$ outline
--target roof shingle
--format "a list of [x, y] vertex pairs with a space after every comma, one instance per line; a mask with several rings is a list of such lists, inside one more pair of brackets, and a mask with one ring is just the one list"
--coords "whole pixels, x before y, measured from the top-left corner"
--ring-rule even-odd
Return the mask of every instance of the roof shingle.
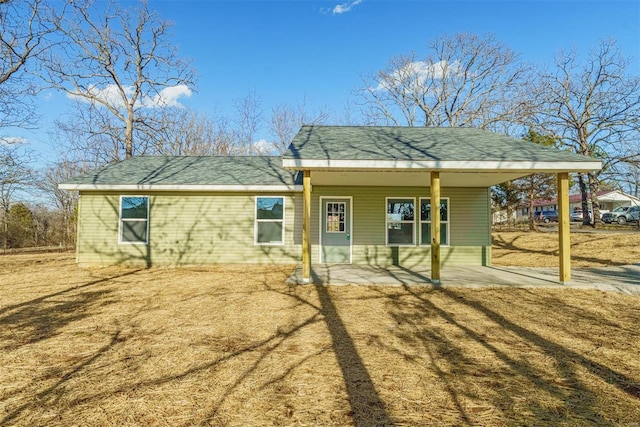
[[396, 160], [475, 161], [546, 161], [581, 162], [594, 160], [587, 157], [490, 132], [472, 128], [385, 127], [363, 126], [330, 126], [304, 125], [292, 142], [287, 152], [283, 155], [283, 159], [355, 160]]
[[109, 165], [87, 174], [70, 179], [63, 184], [72, 185], [226, 185], [230, 186], [237, 185], [301, 185], [301, 179], [295, 173], [282, 169], [282, 161], [280, 157], [252, 156], [221, 157], [203, 156], [139, 156], [114, 164]]

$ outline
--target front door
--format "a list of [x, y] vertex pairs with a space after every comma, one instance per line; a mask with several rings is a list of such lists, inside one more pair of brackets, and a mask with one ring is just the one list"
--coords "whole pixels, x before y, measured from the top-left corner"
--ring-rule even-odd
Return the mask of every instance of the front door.
[[351, 214], [350, 199], [338, 198], [322, 198], [321, 245], [321, 262], [326, 263], [351, 263]]

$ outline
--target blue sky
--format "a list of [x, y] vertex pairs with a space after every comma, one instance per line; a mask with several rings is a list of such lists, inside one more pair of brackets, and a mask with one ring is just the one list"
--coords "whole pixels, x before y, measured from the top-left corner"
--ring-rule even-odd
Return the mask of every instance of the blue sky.
[[[281, 1], [149, 0], [149, 6], [174, 23], [172, 33], [181, 55], [192, 58], [198, 77], [197, 92], [179, 102], [199, 111], [229, 114], [237, 100], [253, 90], [260, 99], [266, 116], [274, 105], [285, 103], [294, 105], [305, 99], [310, 110], [328, 106], [337, 115], [343, 111], [346, 103], [354, 100], [353, 91], [362, 85], [361, 75], [374, 72], [385, 67], [390, 57], [415, 51], [420, 56], [426, 52], [425, 45], [436, 37], [462, 32], [491, 33], [522, 56], [523, 60], [539, 63], [551, 61], [558, 50], [574, 47], [584, 53], [588, 47], [595, 47], [601, 38], [611, 37], [617, 40], [624, 53], [633, 58], [633, 73], [640, 74], [640, 2], [636, 0], [580, 1], [576, 0], [546, 1], [459, 1], [437, 0], [392, 1], [387, 0], [333, 1]], [[45, 155], [49, 138], [45, 129], [51, 129], [53, 119], [64, 112], [69, 102], [64, 94], [48, 94], [41, 96], [42, 129], [26, 135], [32, 146]]]

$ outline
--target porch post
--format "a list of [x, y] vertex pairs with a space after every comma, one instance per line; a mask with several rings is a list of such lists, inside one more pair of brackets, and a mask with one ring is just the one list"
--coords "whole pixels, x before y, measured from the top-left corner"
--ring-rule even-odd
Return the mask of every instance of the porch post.
[[440, 284], [440, 243], [441, 245], [440, 236], [441, 223], [440, 212], [440, 177], [439, 172], [431, 171], [430, 196], [430, 209], [431, 225], [430, 229], [431, 233], [431, 282], [435, 284]]
[[310, 243], [311, 221], [311, 183], [310, 170], [303, 170], [303, 213], [302, 236], [302, 278], [304, 283], [310, 283], [311, 279], [311, 247]]
[[559, 283], [568, 283], [571, 279], [570, 237], [570, 224], [569, 201], [569, 197], [568, 172], [557, 173], [558, 196], [559, 234]]

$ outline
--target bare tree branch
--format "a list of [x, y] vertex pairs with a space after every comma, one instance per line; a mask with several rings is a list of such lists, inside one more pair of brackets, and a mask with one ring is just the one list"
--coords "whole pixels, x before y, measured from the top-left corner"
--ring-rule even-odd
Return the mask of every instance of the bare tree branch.
[[177, 97], [190, 95], [194, 81], [194, 75], [189, 62], [178, 57], [176, 48], [168, 42], [170, 24], [148, 9], [147, 2], [141, 2], [137, 9], [125, 9], [114, 3], [108, 3], [105, 10], [100, 10], [101, 3], [95, 3], [91, 0], [68, 0], [69, 10], [57, 27], [64, 40], [47, 63], [47, 79], [49, 83], [78, 101], [76, 105], [79, 110], [88, 109], [93, 120], [87, 120], [86, 114], [80, 111], [76, 114], [86, 133], [94, 136], [91, 140], [111, 139], [110, 145], [115, 151], [109, 156], [113, 160], [130, 157], [135, 154], [144, 154], [155, 139], [154, 134], [161, 130], [158, 126], [166, 124], [158, 111], [164, 108], [178, 105]]
[[35, 106], [33, 99], [38, 90], [34, 77], [30, 72], [34, 72], [37, 67], [35, 63], [43, 58], [44, 53], [49, 45], [45, 40], [54, 30], [52, 23], [54, 16], [52, 10], [45, 4], [44, 0], [7, 0], [0, 2], [0, 131], [10, 127], [33, 127], [36, 121]]
[[371, 123], [393, 125], [471, 127], [494, 129], [507, 123], [519, 123], [525, 111], [521, 105], [526, 97], [528, 68], [521, 63], [515, 53], [491, 35], [481, 37], [471, 34], [458, 34], [451, 37], [438, 38], [429, 45], [429, 53], [422, 59], [414, 53], [392, 58], [387, 69], [379, 72], [372, 78], [364, 79], [365, 87], [359, 92], [364, 101], [365, 113]]
[[613, 40], [603, 40], [596, 49], [591, 50], [585, 59], [581, 59], [575, 50], [560, 53], [556, 56], [554, 67], [540, 72], [538, 85], [533, 92], [536, 104], [532, 107], [537, 128], [558, 138], [576, 153], [599, 158], [603, 163], [603, 170], [590, 172], [586, 176], [588, 182], [582, 188], [583, 206], [590, 199], [596, 226], [600, 218], [600, 208], [598, 200], [599, 184], [601, 175], [622, 162], [636, 162], [640, 160], [637, 144], [631, 143], [640, 139], [640, 76], [629, 74], [629, 59], [622, 55]]
[[281, 104], [273, 108], [271, 116], [270, 127], [271, 132], [275, 140], [273, 144], [275, 149], [279, 154], [283, 154], [302, 125], [324, 124], [330, 115], [327, 110], [322, 108], [311, 114], [307, 113], [306, 98], [303, 98], [302, 102], [295, 106]]
[[24, 190], [34, 183], [33, 172], [30, 167], [31, 157], [29, 152], [20, 145], [6, 145], [0, 143], [0, 218], [2, 221], [2, 227], [3, 247], [6, 250], [8, 246], [9, 213], [15, 194], [20, 191]]

